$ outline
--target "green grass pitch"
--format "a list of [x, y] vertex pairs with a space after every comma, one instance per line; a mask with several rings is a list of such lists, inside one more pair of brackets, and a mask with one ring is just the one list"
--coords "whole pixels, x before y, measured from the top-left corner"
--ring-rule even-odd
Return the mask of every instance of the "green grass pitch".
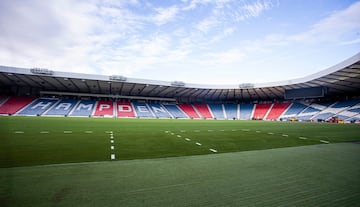
[[[202, 206], [356, 206], [360, 201], [360, 151], [360, 125], [350, 125], [249, 121], [189, 120], [77, 118], [27, 117], [0, 117], [0, 203], [6, 206]], [[112, 153], [116, 159], [111, 161]]]

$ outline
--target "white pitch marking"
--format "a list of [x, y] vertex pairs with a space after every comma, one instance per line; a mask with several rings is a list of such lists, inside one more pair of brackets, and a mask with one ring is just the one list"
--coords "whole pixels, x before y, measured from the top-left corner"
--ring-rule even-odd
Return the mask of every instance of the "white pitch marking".
[[331, 143], [329, 141], [321, 140], [319, 141], [326, 144], [327, 144]]
[[174, 133], [171, 133], [171, 135], [174, 135]]
[[111, 150], [114, 150], [114, 146], [111, 146]]
[[284, 137], [288, 137], [288, 135], [286, 134], [281, 135]]
[[214, 149], [211, 149], [209, 150], [215, 153], [218, 151]]
[[114, 140], [112, 140], [109, 142], [114, 143]]
[[13, 133], [18, 134], [23, 134], [25, 132], [21, 131], [16, 131]]
[[64, 131], [64, 133], [72, 133], [72, 131]]
[[115, 154], [111, 154], [111, 160], [115, 160]]
[[185, 139], [186, 141], [190, 141], [192, 139], [186, 138]]
[[261, 131], [256, 131], [256, 133], [261, 133]]
[[308, 138], [304, 137], [299, 137], [299, 139], [306, 140]]
[[169, 131], [165, 131], [165, 133], [169, 133]]
[[272, 135], [275, 133], [270, 132], [267, 134]]
[[39, 133], [44, 134], [48, 134], [50, 132], [46, 131], [42, 131]]
[[223, 130], [219, 130], [223, 132], [226, 130], [222, 129]]
[[196, 145], [201, 146], [203, 144], [196, 142]]
[[105, 133], [109, 133], [108, 134], [113, 132], [111, 131], [105, 131]]
[[177, 137], [181, 138], [181, 135], [177, 135]]
[[85, 131], [85, 133], [89, 133], [87, 134], [93, 133], [93, 131]]

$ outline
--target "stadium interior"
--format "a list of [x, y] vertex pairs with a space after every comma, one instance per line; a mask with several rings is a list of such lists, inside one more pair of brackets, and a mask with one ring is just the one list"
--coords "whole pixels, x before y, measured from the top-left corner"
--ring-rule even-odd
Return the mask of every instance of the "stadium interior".
[[360, 52], [354, 56], [332, 67], [306, 77], [282, 82], [254, 84], [244, 83], [237, 85], [206, 85], [188, 84], [181, 81], [170, 82], [138, 79], [133, 79], [117, 75], [107, 76], [60, 72], [39, 68], [30, 69], [0, 66], [0, 115], [31, 116], [109, 117], [150, 118], [217, 119], [240, 120], [275, 120], [288, 121], [345, 122], [349, 123], [360, 122]]

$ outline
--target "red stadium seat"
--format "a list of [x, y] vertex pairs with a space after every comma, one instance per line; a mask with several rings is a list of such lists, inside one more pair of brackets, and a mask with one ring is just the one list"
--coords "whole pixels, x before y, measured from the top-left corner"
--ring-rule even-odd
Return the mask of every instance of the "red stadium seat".
[[275, 103], [271, 109], [267, 117], [265, 118], [268, 120], [277, 120], [284, 112], [290, 105], [290, 103]]
[[207, 105], [208, 104], [194, 104], [194, 105], [203, 118], [211, 118], [209, 119], [213, 118], [213, 117]]
[[130, 102], [117, 102], [117, 107], [116, 109], [118, 118], [119, 117], [135, 117], [134, 109], [133, 108]]
[[94, 115], [95, 116], [113, 116], [114, 114], [114, 105], [112, 101], [98, 101]]
[[183, 111], [191, 118], [200, 118], [199, 114], [197, 113], [191, 104], [178, 104], [178, 105], [182, 111]]
[[10, 114], [10, 115], [14, 114], [29, 104], [34, 100], [34, 98], [24, 97], [11, 97], [0, 106], [0, 114]]
[[253, 119], [259, 120], [263, 120], [265, 116], [269, 110], [272, 104], [270, 103], [268, 104], [256, 104], [255, 109], [253, 116]]

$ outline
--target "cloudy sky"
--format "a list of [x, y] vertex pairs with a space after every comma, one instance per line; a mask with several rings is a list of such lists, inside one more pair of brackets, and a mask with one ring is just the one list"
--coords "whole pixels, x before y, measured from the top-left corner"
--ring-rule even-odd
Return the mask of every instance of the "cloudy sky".
[[327, 68], [360, 52], [360, 1], [342, 0], [0, 0], [0, 65], [31, 68], [36, 67], [62, 71], [107, 75], [121, 75], [129, 77], [169, 81], [177, 80], [190, 83], [221, 84], [255, 83], [285, 80], [302, 77]]

